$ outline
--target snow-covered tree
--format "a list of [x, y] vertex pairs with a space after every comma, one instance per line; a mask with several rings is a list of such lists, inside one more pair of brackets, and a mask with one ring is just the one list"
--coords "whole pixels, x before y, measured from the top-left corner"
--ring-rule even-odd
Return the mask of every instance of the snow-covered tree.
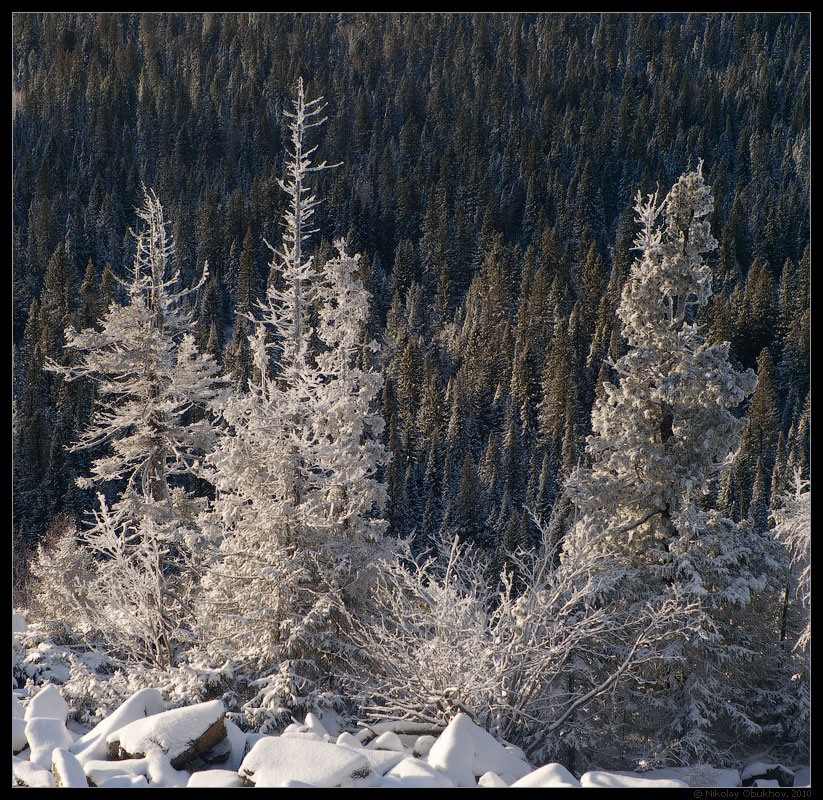
[[602, 553], [577, 552], [558, 566], [546, 529], [535, 519], [543, 534], [543, 545], [537, 554], [510, 553], [511, 569], [503, 572], [499, 582], [490, 581], [488, 558], [470, 543], [441, 540], [435, 557], [415, 560], [409, 548], [402, 559], [388, 560], [380, 574], [376, 614], [355, 621], [353, 637], [366, 659], [361, 669], [348, 674], [362, 708], [373, 717], [444, 725], [455, 713], [464, 712], [496, 736], [518, 744], [534, 759], [565, 758], [568, 745], [579, 747], [600, 736], [598, 716], [602, 699], [654, 661], [679, 638], [694, 632], [695, 604], [675, 595], [660, 602], [613, 610], [596, 602], [609, 581], [615, 560]]
[[147, 502], [169, 500], [170, 494], [169, 478], [192, 473], [213, 441], [214, 431], [210, 421], [191, 412], [205, 409], [216, 394], [218, 367], [210, 357], [198, 354], [194, 342], [191, 306], [185, 301], [204, 284], [209, 271], [206, 264], [200, 282], [191, 289], [176, 289], [180, 271], [168, 275], [173, 246], [159, 200], [152, 190], [144, 190], [144, 204], [137, 212], [145, 227], [136, 234], [136, 255], [129, 279], [124, 282], [129, 298], [127, 306], [111, 305], [100, 323], [101, 330], [87, 329], [79, 332], [70, 326], [66, 331], [66, 348], [78, 355], [78, 364], [66, 367], [51, 362], [49, 368], [70, 380], [89, 376], [96, 383], [98, 403], [92, 423], [72, 449], [90, 449], [105, 445], [109, 452], [93, 461], [93, 475], [78, 481], [83, 487], [125, 479], [125, 495], [138, 494]]
[[[377, 472], [389, 462], [379, 437], [384, 423], [373, 408], [383, 383], [380, 375], [356, 366], [359, 350], [376, 346], [364, 340], [369, 294], [354, 276], [359, 256], [348, 256], [342, 241], [320, 276], [306, 251], [311, 213], [318, 203], [305, 183], [309, 175], [327, 165], [312, 166], [303, 142], [306, 131], [322, 123], [320, 100], [306, 102], [300, 81], [292, 121], [292, 148], [287, 165], [287, 179], [280, 184], [292, 200], [285, 214], [283, 244], [272, 263], [272, 278], [249, 341], [253, 362], [248, 394], [229, 397], [221, 410], [226, 432], [208, 461], [217, 496], [204, 524], [218, 546], [200, 600], [202, 633], [213, 655], [252, 661], [260, 677], [245, 710], [259, 722], [276, 723], [303, 698], [310, 696], [320, 671], [318, 661], [344, 646], [339, 637], [343, 609], [352, 608], [367, 591], [366, 572], [386, 525], [381, 516], [386, 494]], [[307, 323], [313, 311], [320, 323], [316, 334]]]
[[[152, 190], [144, 190], [143, 205], [137, 212], [142, 225], [136, 234], [136, 254], [129, 278], [123, 283], [128, 293], [127, 306], [112, 303], [96, 329], [66, 330], [66, 347], [75, 360], [69, 367], [50, 362], [48, 367], [70, 381], [90, 377], [96, 384], [98, 401], [91, 424], [80, 436], [73, 450], [106, 450], [92, 462], [92, 475], [77, 480], [84, 488], [108, 483], [119, 495], [110, 512], [103, 498], [93, 526], [84, 532], [85, 545], [95, 557], [97, 589], [89, 589], [90, 612], [107, 638], [116, 646], [131, 653], [142, 652], [155, 663], [168, 664], [174, 660], [174, 638], [188, 612], [185, 597], [190, 581], [179, 574], [198, 537], [192, 518], [200, 502], [185, 491], [181, 476], [200, 474], [200, 464], [214, 443], [214, 429], [205, 411], [218, 392], [217, 366], [210, 357], [198, 353], [194, 340], [190, 296], [204, 284], [208, 273], [206, 264], [199, 284], [189, 289], [178, 289], [179, 271], [170, 273], [173, 245], [160, 201]], [[154, 632], [137, 645], [132, 638], [143, 636], [125, 619], [120, 597], [130, 597], [133, 615]], [[132, 593], [133, 581], [146, 579], [154, 586], [152, 593]]]
[[[709, 502], [719, 478], [729, 469], [746, 422], [731, 411], [753, 392], [757, 381], [753, 371], [735, 372], [728, 360], [728, 343], [710, 344], [701, 335], [694, 312], [711, 298], [711, 270], [702, 257], [717, 247], [708, 225], [713, 203], [699, 163], [696, 170], [680, 177], [661, 204], [656, 194], [643, 201], [639, 194], [635, 208], [641, 228], [635, 244], [641, 255], [634, 263], [617, 311], [629, 352], [611, 365], [619, 375], [617, 385], [606, 382], [592, 412], [592, 434], [587, 441], [588, 467], [577, 469], [565, 486], [576, 505], [576, 521], [566, 536], [563, 558], [577, 558], [579, 552], [594, 551], [613, 556], [620, 581], [601, 600], [617, 609], [667, 601], [675, 593], [699, 604], [700, 633], [668, 654], [679, 658], [674, 666], [662, 661], [646, 674], [646, 683], [623, 698], [612, 719], [626, 721], [634, 732], [638, 751], [646, 747], [654, 758], [707, 757], [716, 752], [711, 731], [723, 725], [750, 735], [760, 731], [738, 685], [750, 637], [758, 634], [742, 625], [737, 613], [771, 589], [767, 576], [774, 564], [767, 537], [724, 518]], [[630, 735], [620, 737], [628, 754]]]
[[791, 755], [805, 757], [808, 751], [810, 730], [811, 626], [811, 492], [807, 481], [802, 480], [799, 469], [794, 475], [792, 487], [777, 499], [777, 507], [772, 510], [773, 534], [786, 550], [788, 558], [781, 621], [780, 639], [783, 644], [784, 675], [789, 678], [788, 684], [780, 687], [790, 699], [782, 720], [783, 741], [792, 743], [796, 749]]

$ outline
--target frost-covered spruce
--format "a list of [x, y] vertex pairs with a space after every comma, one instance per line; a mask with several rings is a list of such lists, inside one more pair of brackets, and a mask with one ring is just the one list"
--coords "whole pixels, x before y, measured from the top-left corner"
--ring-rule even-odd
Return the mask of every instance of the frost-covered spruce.
[[629, 351], [612, 365], [617, 382], [604, 384], [604, 395], [595, 402], [586, 453], [590, 466], [578, 469], [566, 485], [577, 506], [577, 520], [565, 539], [566, 554], [591, 549], [615, 558], [601, 600], [622, 609], [677, 596], [700, 603], [702, 635], [667, 651], [670, 662], [648, 673], [649, 684], [624, 700], [615, 716], [637, 723], [641, 742], [659, 755], [675, 751], [710, 756], [715, 745], [711, 731], [721, 720], [748, 734], [758, 731], [734, 682], [740, 680], [745, 633], [735, 640], [735, 610], [746, 606], [768, 586], [763, 566], [769, 542], [711, 509], [711, 495], [739, 447], [746, 421], [731, 412], [755, 390], [756, 377], [752, 371], [738, 372], [728, 362], [728, 343], [710, 345], [699, 332], [695, 311], [711, 299], [711, 270], [703, 258], [717, 246], [708, 227], [713, 202], [700, 165], [680, 178], [661, 204], [656, 194], [643, 201], [639, 194], [635, 208], [641, 228], [635, 244], [640, 253], [633, 265], [617, 311]]
[[[311, 215], [317, 202], [306, 184], [311, 174], [328, 166], [313, 166], [303, 140], [306, 131], [323, 123], [321, 100], [306, 101], [300, 82], [292, 120], [292, 149], [287, 162], [287, 179], [280, 184], [292, 200], [284, 216], [284, 239], [272, 262], [272, 279], [249, 340], [254, 365], [247, 394], [228, 397], [221, 410], [226, 432], [208, 461], [217, 496], [205, 523], [219, 545], [200, 600], [202, 634], [213, 653], [254, 659], [260, 667], [279, 665], [253, 702], [264, 708], [282, 708], [300, 682], [299, 671], [312, 670], [320, 653], [336, 647], [340, 612], [364, 592], [361, 568], [370, 560], [369, 548], [382, 538], [385, 488], [376, 476], [389, 459], [378, 437], [384, 422], [371, 408], [383, 382], [378, 374], [354, 366], [358, 350], [374, 346], [362, 339], [370, 296], [354, 276], [359, 256], [348, 256], [342, 244], [320, 275], [307, 251]], [[313, 313], [320, 322], [317, 334], [308, 325]]]
[[[112, 303], [96, 329], [66, 330], [66, 347], [74, 361], [69, 367], [50, 363], [47, 367], [70, 381], [90, 377], [96, 384], [98, 400], [91, 425], [83, 432], [73, 448], [106, 451], [92, 462], [92, 474], [77, 481], [83, 488], [112, 483], [123, 490], [110, 509], [103, 500], [92, 527], [83, 532], [84, 547], [96, 557], [96, 575], [85, 588], [87, 617], [122, 654], [167, 666], [175, 659], [175, 637], [187, 615], [185, 595], [193, 580], [185, 574], [184, 555], [197, 536], [190, 523], [197, 500], [173, 484], [186, 474], [197, 474], [202, 460], [214, 443], [214, 430], [204, 411], [218, 393], [217, 366], [209, 356], [198, 353], [192, 333], [192, 312], [186, 299], [204, 284], [208, 273], [206, 264], [200, 282], [191, 289], [179, 289], [179, 271], [169, 272], [174, 250], [160, 201], [152, 191], [144, 189], [143, 206], [137, 211], [141, 226], [136, 235], [136, 253], [129, 279], [122, 282], [129, 296], [125, 306]], [[169, 574], [179, 574], [172, 587]]]

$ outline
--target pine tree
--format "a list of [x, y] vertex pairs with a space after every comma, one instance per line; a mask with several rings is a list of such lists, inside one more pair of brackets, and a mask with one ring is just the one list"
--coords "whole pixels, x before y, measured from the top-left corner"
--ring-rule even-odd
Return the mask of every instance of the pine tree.
[[575, 499], [578, 520], [566, 537], [566, 552], [590, 549], [612, 554], [621, 571], [620, 592], [606, 601], [621, 606], [679, 596], [700, 603], [702, 635], [668, 652], [679, 665], [662, 665], [649, 678], [650, 697], [642, 689], [625, 698], [624, 719], [633, 719], [638, 737], [647, 736], [658, 757], [680, 753], [703, 758], [713, 751], [712, 728], [722, 720], [747, 733], [757, 729], [740, 700], [741, 692], [726, 676], [739, 675], [743, 665], [734, 657], [735, 631], [728, 624], [733, 606], [745, 607], [765, 585], [762, 562], [765, 542], [713, 510], [702, 510], [701, 499], [729, 468], [745, 425], [728, 410], [740, 404], [756, 385], [754, 372], [736, 373], [728, 363], [728, 344], [709, 344], [701, 337], [693, 320], [694, 311], [711, 298], [711, 273], [702, 256], [716, 247], [705, 218], [712, 212], [712, 199], [699, 164], [697, 170], [681, 177], [661, 204], [655, 195], [635, 206], [642, 229], [635, 242], [642, 255], [634, 263], [617, 312], [630, 350], [612, 365], [619, 375], [618, 384], [604, 383], [604, 397], [595, 403], [586, 453], [592, 467], [579, 468], [565, 486]]
[[76, 480], [81, 489], [113, 483], [120, 496], [110, 511], [102, 493], [94, 524], [83, 532], [85, 546], [99, 558], [86, 612], [113, 646], [127, 654], [166, 666], [173, 663], [188, 613], [186, 600], [174, 587], [192, 583], [175, 575], [184, 568], [185, 554], [196, 543], [197, 533], [191, 524], [192, 501], [182, 485], [171, 484], [199, 471], [200, 463], [215, 441], [212, 423], [201, 415], [192, 422], [192, 408], [206, 409], [218, 393], [217, 364], [197, 352], [192, 333], [192, 313], [185, 300], [207, 280], [207, 267], [195, 288], [175, 290], [180, 273], [167, 274], [173, 250], [161, 204], [154, 193], [144, 189], [143, 205], [137, 212], [144, 227], [136, 233], [137, 252], [127, 288], [130, 302], [125, 306], [111, 305], [97, 329], [66, 329], [67, 350], [77, 355], [77, 363], [66, 367], [49, 360], [47, 368], [70, 381], [89, 377], [97, 382], [98, 400], [91, 424], [82, 433], [72, 450], [93, 450], [105, 446], [109, 452], [92, 461], [91, 475]]
[[[369, 563], [377, 551], [387, 524], [382, 517], [387, 497], [382, 475], [390, 460], [380, 438], [385, 423], [374, 407], [383, 382], [379, 375], [358, 365], [362, 349], [376, 349], [376, 344], [364, 340], [370, 297], [356, 276], [359, 256], [348, 256], [342, 240], [319, 276], [306, 249], [310, 218], [319, 201], [309, 194], [306, 177], [326, 166], [312, 167], [302, 139], [309, 128], [322, 124], [320, 99], [306, 102], [300, 80], [291, 124], [293, 149], [287, 162], [288, 179], [280, 184], [292, 201], [285, 213], [283, 243], [272, 265], [272, 279], [249, 342], [253, 364], [248, 393], [230, 396], [221, 409], [226, 431], [209, 462], [217, 496], [203, 523], [215, 542], [214, 566], [206, 575], [200, 602], [200, 631], [214, 657], [248, 660], [255, 664], [261, 690], [243, 707], [253, 720], [270, 725], [282, 721], [286, 703], [294, 707], [309, 681], [317, 681], [343, 646], [339, 635], [347, 613], [355, 613], [358, 601], [367, 595]], [[308, 323], [316, 318], [316, 332]]]

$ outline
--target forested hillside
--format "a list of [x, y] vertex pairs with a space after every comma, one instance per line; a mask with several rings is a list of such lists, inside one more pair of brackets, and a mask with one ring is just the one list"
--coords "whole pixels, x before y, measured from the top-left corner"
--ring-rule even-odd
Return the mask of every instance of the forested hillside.
[[[315, 266], [339, 282], [323, 290], [330, 309], [358, 277], [348, 322], [363, 327], [346, 338], [344, 316], [306, 310], [307, 352], [315, 354], [323, 380], [360, 381], [365, 388], [354, 411], [375, 436], [374, 471], [338, 480], [344, 500], [372, 478], [385, 488], [385, 523], [358, 517], [356, 537], [413, 538], [413, 554], [427, 554], [455, 537], [483, 553], [490, 587], [500, 574], [528, 575], [523, 555], [548, 545], [570, 553], [599, 524], [631, 524], [646, 513], [716, 528], [717, 541], [703, 554], [714, 571], [707, 591], [738, 605], [760, 586], [783, 592], [782, 624], [777, 604], [735, 622], [752, 635], [728, 645], [752, 653], [763, 618], [787, 641], [792, 627], [789, 583], [756, 581], [779, 561], [765, 544], [810, 476], [810, 19], [808, 14], [168, 14], [13, 14], [13, 539], [15, 593], [25, 603], [38, 544], [55, 547], [64, 533], [92, 518], [113, 531], [127, 472], [96, 485], [101, 468], [93, 431], [103, 388], [78, 355], [78, 332], [117, 321], [110, 310], [137, 297], [141, 224], [166, 220], [171, 271], [180, 270], [180, 325], [190, 333], [187, 365], [204, 403], [227, 391], [225, 422], [239, 429], [280, 390], [266, 387], [267, 347], [254, 323], [269, 302], [269, 322], [284, 325], [270, 298], [291, 285], [277, 254], [294, 197], [286, 183], [296, 87], [301, 77], [310, 98], [324, 97], [322, 131], [305, 131], [316, 162], [339, 165], [312, 173]], [[703, 428], [703, 456], [720, 465], [739, 433], [740, 448], [719, 479], [690, 473], [671, 498], [637, 501], [635, 517], [622, 506], [628, 475], [609, 476], [606, 458], [588, 438], [614, 434], [603, 416], [634, 369], [628, 284], [639, 246], [638, 199], [658, 192], [658, 204], [685, 174], [700, 175], [695, 209], [718, 244], [698, 251], [708, 265], [697, 299], [671, 312], [689, 331], [641, 347], [693, 352], [703, 337], [728, 384]], [[721, 695], [737, 678], [699, 649], [687, 652], [664, 705], [637, 690], [623, 726], [645, 718], [647, 703], [671, 726], [672, 751], [708, 752], [699, 719], [704, 693]], [[171, 485], [193, 504], [214, 502], [224, 516], [255, 505], [249, 476], [220, 484], [214, 472], [241, 452], [225, 448], [211, 459], [186, 454], [189, 444], [177, 446]], [[803, 703], [776, 709], [784, 688], [766, 683], [734, 697], [736, 723], [754, 735], [778, 731]], [[625, 579], [658, 600], [673, 591], [664, 566], [652, 582], [636, 563]], [[658, 400], [657, 436], [664, 445], [672, 433], [669, 401]], [[280, 369], [306, 370], [304, 356], [284, 351], [272, 355]], [[590, 745], [570, 713], [566, 753]], [[180, 405], [179, 430], [195, 430], [204, 413]], [[241, 444], [268, 466], [265, 439], [259, 432]], [[741, 530], [758, 540], [733, 564], [717, 555], [739, 550]], [[753, 709], [768, 701], [775, 715], [765, 722]], [[714, 620], [705, 636], [729, 642]], [[359, 348], [354, 366], [333, 357]], [[340, 451], [330, 471], [352, 464]], [[557, 686], [581, 678], [560, 672]], [[683, 409], [706, 403], [687, 397]]]

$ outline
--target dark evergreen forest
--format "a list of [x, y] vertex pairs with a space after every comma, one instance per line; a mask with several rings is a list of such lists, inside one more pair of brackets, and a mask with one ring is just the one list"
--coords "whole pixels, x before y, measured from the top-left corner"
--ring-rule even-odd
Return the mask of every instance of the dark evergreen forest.
[[758, 372], [758, 388], [742, 412], [751, 420], [720, 502], [729, 517], [767, 527], [771, 499], [786, 489], [794, 469], [809, 470], [810, 214], [810, 22], [808, 14], [15, 14], [13, 22], [13, 532], [16, 588], [23, 589], [32, 550], [70, 517], [82, 519], [94, 503], [93, 493], [74, 484], [89, 468], [90, 454], [67, 450], [92, 416], [95, 385], [43, 371], [47, 359], [66, 364], [64, 329], [92, 327], [118, 294], [134, 249], [133, 229], [143, 185], [154, 188], [173, 226], [177, 263], [186, 286], [195, 283], [207, 259], [211, 277], [197, 297], [197, 346], [215, 356], [242, 390], [251, 370], [246, 317], [269, 281], [267, 241], [277, 241], [287, 198], [276, 182], [283, 177], [288, 110], [298, 76], [329, 104], [318, 157], [343, 165], [318, 175], [317, 246], [328, 255], [334, 238], [346, 237], [373, 296], [370, 331], [383, 345], [378, 364], [386, 380], [381, 403], [392, 461], [386, 472], [392, 534], [458, 532], [500, 556], [535, 542], [538, 532], [526, 508], [549, 520], [566, 476], [584, 457], [592, 405], [624, 345], [615, 311], [633, 257], [634, 196], [666, 188], [700, 160], [716, 203], [710, 227], [720, 246], [712, 256], [715, 295], [699, 319], [711, 341], [730, 341], [732, 364]]

